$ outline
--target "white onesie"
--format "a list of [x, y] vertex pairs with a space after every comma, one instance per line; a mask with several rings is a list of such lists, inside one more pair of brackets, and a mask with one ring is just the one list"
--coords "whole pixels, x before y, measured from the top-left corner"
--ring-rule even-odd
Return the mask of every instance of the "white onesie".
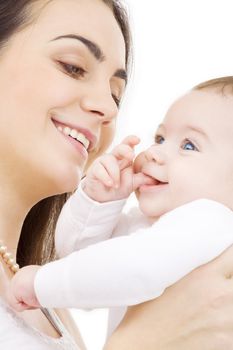
[[39, 301], [43, 307], [76, 308], [99, 308], [106, 307], [110, 308], [109, 327], [108, 335], [116, 328], [125, 313], [127, 306], [141, 303], [159, 296], [168, 287], [197, 267], [208, 262], [217, 256], [233, 243], [233, 212], [225, 206], [212, 200], [202, 199], [194, 201], [179, 207], [165, 214], [156, 222], [152, 224], [136, 207], [127, 215], [121, 213], [125, 200], [105, 203], [98, 203], [87, 197], [81, 188], [66, 203], [59, 218], [56, 231], [56, 246], [59, 257], [63, 258], [45, 265], [37, 273], [35, 281], [35, 290]]

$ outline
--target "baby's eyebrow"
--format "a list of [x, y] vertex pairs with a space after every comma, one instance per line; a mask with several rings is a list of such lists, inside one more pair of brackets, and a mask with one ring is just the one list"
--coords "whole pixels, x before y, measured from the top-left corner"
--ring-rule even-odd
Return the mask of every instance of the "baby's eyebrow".
[[[206, 132], [200, 128], [196, 126], [191, 125], [187, 125], [181, 129], [183, 130], [182, 132], [192, 131], [197, 133], [201, 135], [206, 139], [210, 139], [209, 138]], [[154, 136], [154, 140], [156, 140], [156, 138], [160, 133], [164, 135], [166, 133], [166, 129], [164, 124], [160, 124], [155, 132]], [[177, 131], [178, 133], [178, 130]]]
[[164, 130], [165, 128], [163, 124], [159, 124], [154, 134], [154, 140], [158, 134], [166, 131]]
[[194, 126], [189, 125], [185, 127], [186, 130], [190, 130], [195, 132], [201, 134], [203, 137], [208, 139], [208, 136], [201, 128]]

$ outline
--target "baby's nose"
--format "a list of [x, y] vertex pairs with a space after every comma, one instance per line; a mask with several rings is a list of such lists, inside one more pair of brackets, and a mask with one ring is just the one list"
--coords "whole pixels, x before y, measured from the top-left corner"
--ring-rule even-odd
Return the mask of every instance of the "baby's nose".
[[152, 145], [154, 146], [149, 147], [145, 152], [145, 159], [146, 157], [147, 161], [151, 161], [155, 162], [159, 165], [164, 165], [166, 161], [166, 156], [165, 152], [158, 148], [160, 147], [156, 146]]

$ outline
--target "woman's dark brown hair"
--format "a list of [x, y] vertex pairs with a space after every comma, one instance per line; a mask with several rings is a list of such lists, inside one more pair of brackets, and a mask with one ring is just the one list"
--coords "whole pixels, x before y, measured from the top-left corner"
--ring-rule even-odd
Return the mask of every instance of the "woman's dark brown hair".
[[[31, 209], [26, 218], [23, 225], [17, 251], [17, 261], [21, 267], [31, 264], [42, 264], [55, 258], [54, 243], [54, 236], [55, 226], [62, 207], [70, 194], [63, 194], [44, 199], [38, 203]], [[57, 1], [55, 0], [0, 0], [0, 57], [1, 52], [10, 40], [13, 35], [23, 29], [33, 21], [32, 10], [32, 6], [39, 1], [42, 5], [46, 5], [49, 1]], [[131, 41], [129, 26], [126, 12], [119, 0], [100, 0], [110, 7], [122, 32], [125, 41], [126, 53], [126, 68], [129, 69]]]

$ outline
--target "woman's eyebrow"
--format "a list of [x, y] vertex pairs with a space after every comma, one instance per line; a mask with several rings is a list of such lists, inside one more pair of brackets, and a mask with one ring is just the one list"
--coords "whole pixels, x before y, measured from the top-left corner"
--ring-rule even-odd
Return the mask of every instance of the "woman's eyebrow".
[[[82, 36], [73, 34], [69, 34], [65, 35], [62, 35], [55, 38], [50, 41], [54, 41], [62, 39], [72, 39], [77, 40], [81, 42], [87, 47], [90, 52], [95, 58], [97, 60], [102, 63], [105, 59], [105, 57], [101, 49], [97, 44]], [[127, 82], [127, 74], [125, 70], [123, 69], [118, 69], [114, 74], [114, 76], [122, 79], [126, 81], [124, 82]]]
[[99, 46], [95, 43], [85, 38], [85, 37], [73, 34], [69, 34], [65, 35], [62, 35], [55, 38], [50, 41], [54, 41], [62, 39], [73, 39], [77, 40], [81, 42], [87, 47], [90, 52], [95, 58], [97, 60], [101, 62], [105, 60], [105, 57], [102, 51]]
[[122, 69], [118, 69], [114, 74], [113, 76], [116, 77], [123, 79], [125, 82], [126, 83], [127, 83], [128, 77], [126, 71], [127, 70]]

